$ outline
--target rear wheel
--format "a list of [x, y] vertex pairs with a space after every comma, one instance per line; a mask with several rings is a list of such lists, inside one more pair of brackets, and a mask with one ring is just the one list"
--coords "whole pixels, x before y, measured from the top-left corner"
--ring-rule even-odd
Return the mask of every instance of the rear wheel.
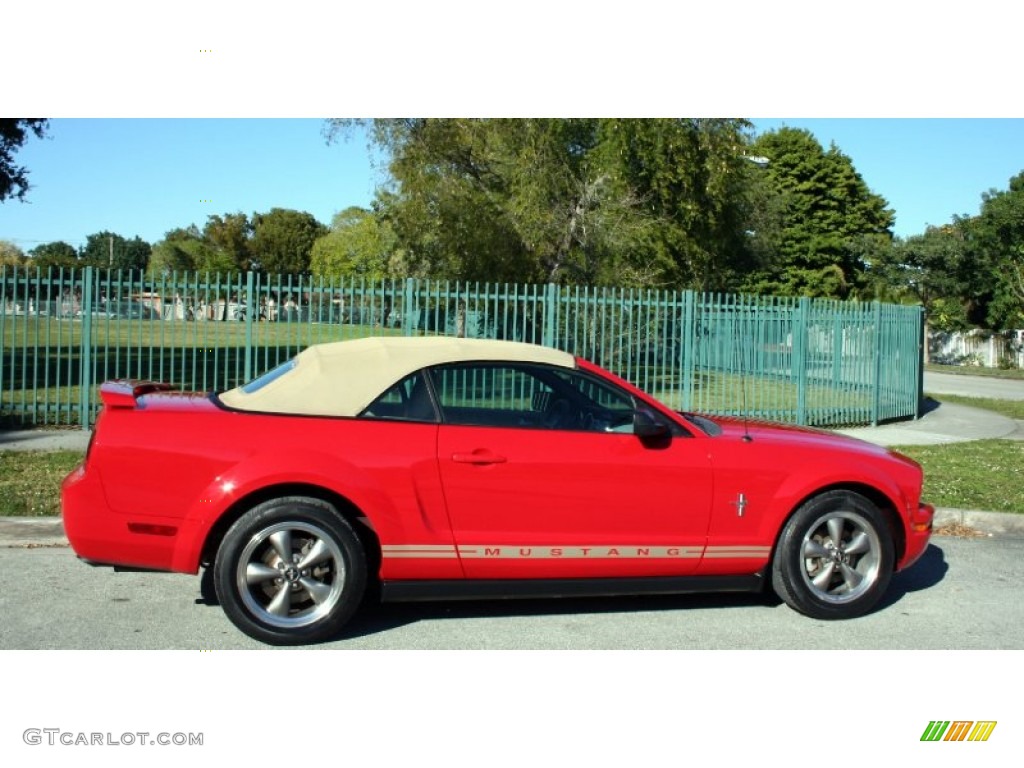
[[791, 607], [813, 618], [826, 619], [845, 619], [863, 615], [875, 605], [887, 589], [894, 567], [894, 547], [891, 534], [881, 511], [862, 495], [846, 491], [832, 491], [808, 500], [788, 521], [780, 538], [772, 567], [772, 582], [776, 593]]
[[361, 600], [366, 584], [366, 558], [358, 537], [350, 525], [331, 504], [319, 499], [304, 497], [285, 497], [264, 502], [243, 515], [227, 532], [218, 551], [214, 565], [214, 578], [217, 596], [229, 619], [246, 634], [269, 644], [282, 645], [316, 643], [334, 636], [349, 619]]

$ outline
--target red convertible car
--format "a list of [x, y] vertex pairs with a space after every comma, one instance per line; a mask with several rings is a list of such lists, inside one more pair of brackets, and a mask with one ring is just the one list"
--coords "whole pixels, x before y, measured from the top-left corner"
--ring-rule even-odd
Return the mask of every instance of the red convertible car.
[[921, 503], [922, 471], [911, 459], [870, 444], [820, 431], [675, 412], [611, 373], [564, 352], [527, 343], [440, 338], [372, 338], [313, 346], [244, 386], [220, 393], [184, 393], [153, 382], [115, 381], [101, 385], [102, 408], [85, 461], [66, 478], [61, 491], [65, 529], [75, 553], [92, 564], [192, 573], [211, 568], [217, 597], [232, 622], [252, 637], [271, 644], [314, 643], [336, 636], [372, 585], [383, 600], [671, 593], [772, 588], [789, 606], [813, 618], [840, 619], [862, 615], [880, 600], [894, 572], [913, 564], [930, 541], [933, 508]]

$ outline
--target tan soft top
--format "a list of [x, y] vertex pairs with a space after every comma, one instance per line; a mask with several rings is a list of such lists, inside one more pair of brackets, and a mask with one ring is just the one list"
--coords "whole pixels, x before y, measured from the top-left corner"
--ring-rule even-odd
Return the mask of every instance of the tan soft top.
[[467, 361], [508, 361], [541, 363], [570, 368], [575, 367], [575, 358], [568, 353], [542, 346], [516, 342], [440, 337], [373, 337], [311, 346], [294, 357], [289, 370], [247, 393], [240, 387], [221, 393], [220, 400], [230, 408], [263, 412], [331, 416], [357, 416], [389, 387], [415, 371], [430, 366]]

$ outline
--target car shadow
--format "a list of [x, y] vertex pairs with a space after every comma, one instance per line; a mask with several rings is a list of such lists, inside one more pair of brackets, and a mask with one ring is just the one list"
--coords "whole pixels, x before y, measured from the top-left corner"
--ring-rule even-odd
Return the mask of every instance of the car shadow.
[[778, 602], [770, 593], [720, 593], [716, 594], [702, 594], [535, 599], [487, 599], [460, 601], [430, 601], [403, 603], [381, 603], [371, 600], [366, 601], [334, 641], [350, 639], [381, 633], [424, 621], [483, 618], [503, 618], [608, 614], [632, 614], [689, 609], [725, 609], [775, 606]]
[[918, 561], [904, 571], [895, 574], [885, 595], [873, 611], [883, 610], [899, 602], [907, 594], [931, 588], [939, 584], [945, 577], [949, 570], [949, 566], [945, 559], [943, 549], [932, 541]]
[[220, 605], [216, 592], [214, 582], [213, 567], [202, 568], [200, 583], [200, 597], [195, 600], [195, 604], [213, 607], [219, 607]]

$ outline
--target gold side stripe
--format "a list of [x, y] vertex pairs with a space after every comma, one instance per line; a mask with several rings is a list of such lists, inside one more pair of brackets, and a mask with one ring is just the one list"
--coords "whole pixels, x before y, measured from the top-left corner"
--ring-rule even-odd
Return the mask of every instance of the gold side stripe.
[[436, 552], [424, 551], [402, 552], [390, 552], [384, 551], [383, 555], [388, 558], [395, 559], [456, 559], [458, 555], [454, 552]]
[[627, 545], [556, 546], [516, 545], [503, 544], [499, 545], [469, 545], [458, 547], [447, 545], [386, 545], [382, 547], [383, 556], [392, 558], [452, 559], [458, 557], [469, 559], [501, 558], [520, 559], [690, 559], [703, 556], [710, 559], [744, 558], [757, 559], [768, 557], [772, 548], [765, 546], [713, 546], [706, 549], [694, 546], [649, 546]]
[[492, 546], [479, 545], [472, 547], [459, 547], [460, 556], [467, 559], [509, 558], [516, 559], [673, 559], [700, 557], [701, 551], [700, 547], [628, 546], [567, 546], [563, 547], [543, 546], [518, 546], [504, 545]]
[[767, 557], [770, 553], [770, 548], [753, 546], [749, 547], [730, 547], [708, 547], [704, 553], [706, 558], [760, 558]]
[[703, 556], [708, 559], [759, 559], [768, 557], [767, 553], [759, 552], [752, 552], [739, 551], [730, 553], [714, 552], [708, 552]]

